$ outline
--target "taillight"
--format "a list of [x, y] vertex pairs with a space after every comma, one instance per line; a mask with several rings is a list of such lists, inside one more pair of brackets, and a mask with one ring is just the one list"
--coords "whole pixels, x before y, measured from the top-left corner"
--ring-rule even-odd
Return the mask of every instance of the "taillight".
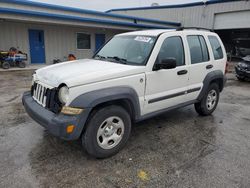
[[229, 71], [229, 64], [230, 63], [226, 62], [225, 70], [225, 74], [227, 74]]

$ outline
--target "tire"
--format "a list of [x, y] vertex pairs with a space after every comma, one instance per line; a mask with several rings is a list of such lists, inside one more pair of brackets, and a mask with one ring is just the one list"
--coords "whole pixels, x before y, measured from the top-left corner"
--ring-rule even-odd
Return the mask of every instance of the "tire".
[[207, 91], [201, 101], [197, 103], [194, 104], [196, 112], [200, 115], [205, 116], [212, 114], [216, 108], [219, 100], [219, 95], [220, 93], [218, 84], [214, 83], [211, 83]]
[[25, 68], [26, 66], [25, 62], [22, 61], [18, 63], [19, 68]]
[[245, 80], [245, 78], [243, 77], [238, 77], [237, 75], [237, 79], [242, 82], [246, 81]]
[[96, 158], [106, 158], [112, 156], [118, 152], [124, 147], [127, 142], [130, 135], [131, 129], [131, 119], [129, 114], [123, 107], [117, 106], [112, 105], [112, 106], [103, 107], [92, 114], [89, 119], [87, 123], [87, 127], [85, 131], [82, 135], [82, 144], [87, 153]]
[[10, 67], [10, 66], [9, 62], [3, 62], [2, 64], [2, 68], [5, 69], [9, 69]]

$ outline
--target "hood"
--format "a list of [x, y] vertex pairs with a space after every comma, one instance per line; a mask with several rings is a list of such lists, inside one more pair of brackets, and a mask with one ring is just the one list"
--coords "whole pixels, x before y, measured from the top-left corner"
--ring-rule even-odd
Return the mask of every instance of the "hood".
[[135, 66], [109, 62], [91, 59], [85, 59], [83, 60], [79, 60], [66, 62], [48, 66], [44, 68], [38, 69], [36, 72], [36, 78], [43, 83], [44, 83], [53, 87], [57, 87], [63, 83], [70, 87], [74, 87], [72, 86], [87, 84], [101, 81], [111, 79], [137, 74], [144, 72], [145, 66]]

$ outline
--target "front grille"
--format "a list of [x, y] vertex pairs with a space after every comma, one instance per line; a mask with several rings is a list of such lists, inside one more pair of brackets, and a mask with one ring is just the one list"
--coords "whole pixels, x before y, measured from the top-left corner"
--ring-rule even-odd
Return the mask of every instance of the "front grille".
[[46, 107], [47, 97], [47, 92], [49, 91], [46, 91], [50, 89], [46, 87], [47, 86], [42, 85], [39, 83], [34, 83], [33, 88], [32, 95], [33, 93], [33, 99], [38, 103], [44, 107]]
[[60, 102], [58, 98], [58, 92], [57, 88], [53, 88], [40, 83], [41, 82], [34, 82], [34, 83], [31, 88], [31, 94], [33, 98], [37, 103], [51, 111], [55, 113], [56, 113], [60, 112], [62, 104]]

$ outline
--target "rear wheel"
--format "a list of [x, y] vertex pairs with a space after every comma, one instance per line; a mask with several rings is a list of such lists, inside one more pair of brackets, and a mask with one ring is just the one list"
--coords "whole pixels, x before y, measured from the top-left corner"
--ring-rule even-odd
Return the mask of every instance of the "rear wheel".
[[219, 99], [219, 89], [218, 84], [214, 83], [212, 83], [209, 87], [206, 93], [200, 102], [196, 103], [195, 104], [195, 109], [197, 113], [204, 116], [212, 114], [215, 109], [216, 109]]
[[83, 146], [87, 152], [92, 156], [98, 158], [105, 158], [111, 156], [115, 154], [124, 147], [129, 137], [131, 129], [131, 121], [130, 116], [127, 111], [123, 108], [119, 106], [109, 106], [102, 108], [97, 111], [93, 114], [91, 116], [87, 124], [87, 128], [82, 137], [82, 142]]
[[25, 68], [26, 66], [25, 62], [22, 61], [18, 63], [18, 66], [21, 68]]

